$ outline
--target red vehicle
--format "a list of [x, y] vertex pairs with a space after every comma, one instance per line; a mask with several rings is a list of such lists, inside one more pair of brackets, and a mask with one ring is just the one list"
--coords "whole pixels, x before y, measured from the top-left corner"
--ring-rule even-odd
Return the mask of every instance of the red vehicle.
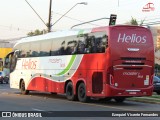
[[76, 98], [82, 102], [86, 102], [90, 97], [111, 99], [112, 98], [119, 102], [123, 102], [126, 97], [143, 96], [151, 96], [153, 89], [154, 60], [154, 47], [153, 42], [152, 35], [149, 29], [142, 27], [136, 26], [132, 26], [117, 25], [113, 26], [109, 26], [101, 27], [96, 28], [77, 31], [78, 30], [73, 30], [49, 33], [45, 35], [38, 36], [26, 38], [24, 38], [17, 43], [14, 47], [14, 51], [6, 57], [6, 59], [11, 58], [10, 62], [5, 64], [11, 64], [10, 72], [10, 84], [11, 88], [21, 89], [22, 94], [27, 94], [31, 91], [37, 90], [38, 91], [42, 91], [54, 93], [66, 93], [67, 99], [72, 100]]

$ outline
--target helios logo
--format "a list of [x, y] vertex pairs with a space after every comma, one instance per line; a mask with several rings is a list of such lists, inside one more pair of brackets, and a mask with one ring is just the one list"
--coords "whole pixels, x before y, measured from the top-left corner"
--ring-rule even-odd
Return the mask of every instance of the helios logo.
[[127, 35], [125, 33], [123, 34], [119, 33], [118, 37], [118, 41], [116, 42], [129, 43], [142, 43], [142, 44], [146, 43], [146, 38], [148, 37], [144, 36], [139, 36], [135, 34]]
[[154, 4], [150, 2], [148, 3], [143, 7], [142, 11], [145, 12], [150, 12], [155, 10]]

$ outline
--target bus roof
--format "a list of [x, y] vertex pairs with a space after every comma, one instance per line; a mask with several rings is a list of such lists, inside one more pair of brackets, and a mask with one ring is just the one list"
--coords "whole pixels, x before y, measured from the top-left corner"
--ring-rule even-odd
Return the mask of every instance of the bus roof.
[[91, 32], [92, 29], [86, 29], [76, 30], [78, 29], [74, 30], [70, 29], [71, 30], [64, 30], [53, 32], [48, 33], [46, 34], [40, 35], [29, 37], [23, 38], [16, 43], [15, 46], [18, 44], [27, 42], [36, 41], [45, 40], [49, 39], [58, 38], [70, 36], [77, 35], [82, 33], [85, 34]]
[[61, 38], [69, 36], [72, 36], [80, 34], [84, 34], [92, 32], [101, 31], [106, 30], [106, 28], [112, 28], [110, 29], [114, 28], [123, 27], [128, 27], [126, 28], [130, 27], [134, 28], [132, 27], [145, 28], [140, 26], [126, 25], [115, 25], [113, 26], [105, 26], [93, 28], [87, 29], [74, 29], [64, 30], [53, 32], [48, 33], [46, 34], [40, 35], [29, 37], [23, 38], [16, 43], [15, 46], [18, 44], [27, 42], [38, 41], [50, 39], [57, 38]]

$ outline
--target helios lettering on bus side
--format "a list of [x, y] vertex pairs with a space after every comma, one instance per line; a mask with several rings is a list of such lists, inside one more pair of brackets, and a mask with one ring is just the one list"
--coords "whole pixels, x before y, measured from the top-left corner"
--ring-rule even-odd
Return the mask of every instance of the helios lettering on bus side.
[[27, 59], [23, 59], [22, 64], [22, 68], [25, 69], [36, 69], [36, 65], [37, 61], [35, 60]]
[[124, 33], [124, 34], [119, 33], [118, 37], [118, 41], [116, 42], [129, 43], [142, 43], [142, 44], [146, 43], [146, 38], [148, 37], [144, 36], [139, 36], [135, 34], [128, 35]]

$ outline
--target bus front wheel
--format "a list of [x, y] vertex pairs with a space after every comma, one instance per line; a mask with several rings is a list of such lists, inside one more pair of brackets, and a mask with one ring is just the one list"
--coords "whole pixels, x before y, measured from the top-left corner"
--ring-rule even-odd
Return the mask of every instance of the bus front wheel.
[[20, 85], [21, 93], [21, 94], [26, 95], [30, 92], [27, 90], [26, 90], [25, 86], [25, 82], [23, 80]]
[[84, 83], [80, 83], [80, 85], [78, 87], [78, 100], [81, 102], [88, 102], [89, 98], [86, 94], [86, 88]]

